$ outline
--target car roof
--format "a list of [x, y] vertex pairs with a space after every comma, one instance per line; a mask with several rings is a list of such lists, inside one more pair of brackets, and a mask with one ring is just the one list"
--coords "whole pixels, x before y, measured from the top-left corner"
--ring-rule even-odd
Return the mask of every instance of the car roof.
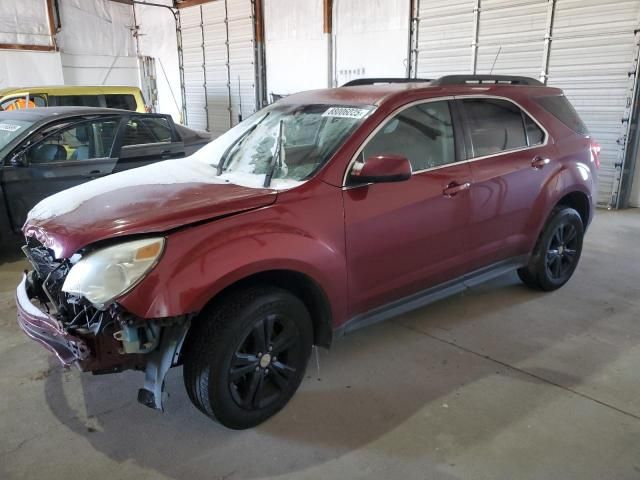
[[94, 86], [56, 85], [49, 86], [12, 87], [0, 89], [0, 96], [4, 96], [12, 94], [31, 93], [70, 94], [88, 93], [103, 94], [134, 93], [140, 92], [139, 87], [127, 86]]
[[340, 87], [307, 91], [298, 93], [283, 98], [277, 102], [296, 104], [309, 104], [364, 105], [380, 106], [384, 103], [394, 101], [407, 94], [421, 94], [426, 98], [444, 96], [472, 94], [481, 94], [501, 96], [509, 96], [516, 91], [520, 94], [533, 93], [561, 93], [560, 89], [539, 85], [474, 84], [441, 85], [425, 81], [418, 81], [414, 82], [392, 83]]
[[77, 116], [104, 115], [137, 114], [128, 110], [89, 107], [73, 107], [42, 107], [4, 111], [0, 111], [0, 119], [7, 119], [9, 118], [22, 119], [30, 121], [37, 121], [47, 119], [57, 119]]

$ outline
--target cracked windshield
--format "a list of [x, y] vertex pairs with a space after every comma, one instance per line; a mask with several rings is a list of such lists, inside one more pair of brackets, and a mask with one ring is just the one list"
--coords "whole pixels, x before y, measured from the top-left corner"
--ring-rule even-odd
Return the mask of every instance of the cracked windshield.
[[218, 174], [233, 173], [241, 175], [260, 176], [264, 178], [262, 186], [269, 187], [278, 180], [287, 180], [292, 183], [306, 180], [328, 161], [338, 148], [372, 110], [371, 106], [292, 105], [281, 105], [275, 104], [247, 119], [247, 126], [232, 141], [224, 153], [218, 165]]

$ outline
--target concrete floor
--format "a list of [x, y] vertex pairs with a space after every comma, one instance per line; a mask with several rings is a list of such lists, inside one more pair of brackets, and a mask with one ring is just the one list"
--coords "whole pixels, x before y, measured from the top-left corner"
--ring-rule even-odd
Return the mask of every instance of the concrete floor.
[[288, 407], [267, 423], [251, 431], [233, 432], [214, 424], [191, 406], [183, 389], [180, 369], [171, 370], [167, 383], [170, 396], [165, 415], [140, 406], [134, 398], [143, 378], [138, 372], [96, 377], [59, 367], [49, 354], [22, 334], [14, 322], [13, 289], [25, 264], [21, 261], [6, 261], [0, 268], [0, 479], [39, 478], [195, 479], [288, 478], [521, 479], [640, 479], [640, 210], [619, 212], [599, 212], [586, 242], [581, 264], [569, 285], [549, 295], [526, 290], [514, 274], [384, 324], [354, 333], [311, 361], [304, 384]]

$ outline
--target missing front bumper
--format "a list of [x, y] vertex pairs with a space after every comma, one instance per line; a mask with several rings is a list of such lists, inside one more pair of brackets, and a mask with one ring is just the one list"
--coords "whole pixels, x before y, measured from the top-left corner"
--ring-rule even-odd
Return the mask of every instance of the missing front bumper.
[[23, 278], [17, 288], [16, 295], [16, 302], [18, 323], [24, 333], [56, 355], [62, 364], [66, 366], [89, 359], [90, 355], [90, 350], [87, 344], [81, 339], [64, 331], [54, 317], [42, 311], [31, 302], [27, 294], [26, 283], [27, 277], [23, 274]]
[[[181, 349], [191, 321], [189, 316], [150, 320], [146, 322], [156, 322], [153, 330], [158, 332], [158, 342], [151, 351], [143, 353], [124, 353], [123, 336], [122, 330], [83, 338], [68, 333], [56, 318], [44, 312], [31, 302], [27, 288], [27, 277], [25, 274], [16, 291], [17, 322], [25, 334], [42, 345], [56, 356], [65, 367], [75, 363], [82, 371], [90, 371], [96, 374], [113, 373], [128, 369], [145, 370], [144, 384], [138, 393], [139, 402], [154, 409], [163, 410], [164, 379], [169, 369], [178, 363]], [[131, 341], [130, 334], [127, 339]]]

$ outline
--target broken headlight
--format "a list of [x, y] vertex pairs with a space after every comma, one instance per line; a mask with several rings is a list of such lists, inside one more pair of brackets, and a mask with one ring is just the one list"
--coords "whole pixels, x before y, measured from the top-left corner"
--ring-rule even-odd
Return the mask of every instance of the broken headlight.
[[149, 238], [119, 244], [89, 253], [73, 265], [66, 278], [62, 290], [67, 293], [83, 296], [97, 308], [101, 309], [108, 305], [115, 299], [129, 290], [148, 273], [157, 262], [162, 253], [164, 245], [164, 238]]

